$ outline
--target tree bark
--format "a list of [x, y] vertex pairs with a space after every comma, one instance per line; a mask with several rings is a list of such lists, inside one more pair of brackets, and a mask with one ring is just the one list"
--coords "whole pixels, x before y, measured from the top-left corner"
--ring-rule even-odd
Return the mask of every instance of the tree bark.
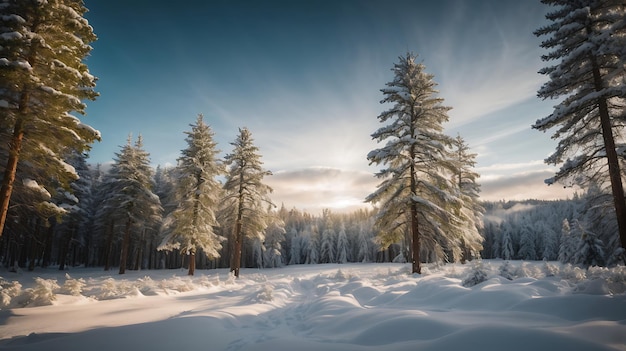
[[[603, 96], [598, 99], [598, 106], [602, 132], [607, 158], [614, 205], [618, 224], [618, 231], [622, 248], [626, 249], [626, 201], [621, 177], [621, 173], [612, 128], [607, 101]], [[594, 79], [594, 87], [597, 92], [601, 91], [603, 88], [601, 73], [595, 58], [591, 57], [593, 75]]]
[[194, 275], [196, 266], [195, 251], [193, 248], [189, 253], [188, 255], [189, 263], [188, 275], [192, 276]]
[[[16, 175], [17, 166], [22, 146], [24, 134], [24, 121], [22, 117], [18, 117], [15, 124], [13, 134], [9, 144], [9, 154], [0, 192], [0, 237], [4, 229], [11, 196]], [[28, 94], [23, 94], [22, 99], [24, 102], [24, 106], [28, 103]]]
[[[421, 265], [420, 252], [421, 248], [420, 241], [419, 229], [418, 214], [417, 203], [411, 198], [411, 206], [410, 210], [411, 222], [412, 246], [412, 273], [421, 274]], [[415, 195], [416, 189], [416, 184], [415, 177], [413, 174], [414, 165], [411, 165], [411, 195]]]
[[114, 221], [111, 221], [108, 227], [107, 233], [107, 237], [105, 246], [104, 257], [104, 269], [105, 271], [109, 271], [111, 266], [113, 242], [114, 228]]
[[128, 218], [125, 227], [124, 237], [123, 239], [121, 252], [120, 263], [119, 274], [124, 274], [126, 269], [128, 252], [130, 244], [130, 231], [132, 222], [130, 218]]
[[242, 247], [243, 235], [242, 231], [243, 225], [242, 225], [244, 205], [243, 196], [243, 180], [244, 182], [243, 171], [240, 175], [237, 218], [235, 228], [234, 239], [235, 239], [233, 251], [233, 258], [231, 262], [231, 272], [234, 272], [234, 276], [238, 278], [241, 265]]

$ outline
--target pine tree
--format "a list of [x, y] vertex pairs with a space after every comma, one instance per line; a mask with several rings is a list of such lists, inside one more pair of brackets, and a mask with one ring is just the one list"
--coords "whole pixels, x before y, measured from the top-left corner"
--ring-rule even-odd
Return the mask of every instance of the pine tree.
[[[84, 124], [70, 113], [84, 114], [85, 106], [82, 100], [94, 100], [98, 94], [94, 91], [96, 78], [90, 74], [83, 60], [92, 49], [90, 45], [96, 38], [91, 27], [82, 15], [87, 11], [81, 0], [55, 0], [41, 1], [31, 0], [9, 1], [3, 0], [0, 4], [0, 130], [11, 133], [0, 147], [6, 158], [0, 157], [4, 166], [0, 196], [0, 236], [2, 234], [15, 182], [18, 165], [25, 161], [30, 164], [29, 170], [45, 169], [46, 179], [54, 179], [67, 189], [70, 181], [78, 178], [64, 160], [73, 152], [81, 153], [87, 150], [92, 142], [100, 138], [99, 132]], [[38, 178], [23, 173], [21, 181]]]
[[560, 140], [555, 152], [545, 160], [547, 164], [562, 165], [560, 169], [548, 183], [560, 182], [575, 182], [584, 186], [590, 182], [605, 183], [610, 180], [621, 245], [626, 249], [626, 202], [622, 181], [622, 172], [617, 149], [624, 149], [624, 133], [623, 112], [626, 94], [626, 72], [624, 68], [626, 61], [626, 20], [626, 7], [622, 1], [606, 0], [586, 0], [576, 1], [542, 0], [544, 4], [557, 7], [545, 17], [552, 22], [534, 32], [538, 36], [549, 36], [540, 46], [551, 51], [541, 58], [545, 61], [558, 61], [555, 65], [544, 68], [539, 72], [549, 76], [550, 80], [537, 92], [540, 98], [562, 99], [552, 114], [535, 122], [533, 128], [543, 131], [553, 128], [558, 128], [552, 138]]
[[501, 251], [502, 259], [506, 260], [510, 260], [515, 258], [515, 253], [513, 245], [513, 240], [511, 231], [509, 228], [505, 228], [502, 234], [502, 246]]
[[105, 214], [112, 216], [114, 221], [123, 224], [123, 234], [120, 261], [119, 274], [124, 274], [128, 264], [131, 239], [133, 234], [137, 235], [145, 229], [155, 229], [160, 224], [162, 209], [159, 198], [151, 190], [153, 186], [152, 179], [152, 170], [150, 166], [149, 154], [143, 149], [142, 137], [140, 135], [133, 146], [130, 136], [127, 143], [116, 156], [108, 178], [105, 183], [110, 192], [103, 205], [107, 210]]
[[475, 158], [477, 154], [471, 153], [469, 147], [461, 136], [458, 134], [452, 143], [452, 158], [455, 163], [454, 178], [459, 190], [459, 196], [462, 201], [462, 208], [457, 214], [461, 219], [463, 226], [458, 228], [461, 230], [462, 250], [463, 250], [461, 260], [469, 259], [477, 255], [482, 249], [482, 243], [484, 239], [479, 232], [484, 228], [482, 218], [485, 211], [479, 200], [480, 186], [476, 180], [481, 176], [473, 170], [476, 164]]
[[520, 232], [520, 247], [517, 255], [520, 259], [525, 260], [537, 260], [535, 240], [535, 234], [529, 222], [525, 221], [524, 222]]
[[558, 260], [562, 263], [570, 263], [573, 253], [573, 249], [572, 245], [573, 239], [571, 234], [571, 230], [569, 222], [567, 219], [563, 219], [560, 240], [558, 256]]
[[272, 174], [263, 169], [258, 147], [254, 145], [250, 131], [246, 128], [241, 128], [235, 142], [231, 143], [234, 147], [233, 152], [225, 156], [225, 164], [229, 167], [224, 186], [225, 196], [223, 203], [223, 223], [232, 223], [233, 250], [231, 254], [230, 270], [234, 273], [235, 277], [239, 277], [242, 257], [242, 250], [244, 237], [262, 239], [268, 224], [268, 213], [266, 209], [268, 205], [274, 206], [268, 196], [273, 190], [263, 183], [263, 178]]
[[348, 239], [346, 233], [345, 227], [342, 223], [339, 233], [337, 235], [337, 242], [336, 257], [335, 262], [340, 263], [348, 263]]
[[264, 254], [264, 261], [263, 268], [274, 268], [283, 266], [283, 260], [282, 245], [281, 243], [285, 241], [285, 236], [286, 232], [284, 226], [284, 222], [279, 218], [273, 215], [270, 219], [269, 225], [266, 230], [265, 235], [265, 240], [264, 245], [265, 249]]
[[585, 229], [580, 222], [579, 224], [580, 235], [577, 246], [572, 258], [572, 263], [581, 265], [586, 267], [593, 266], [603, 266], [606, 264], [605, 251], [602, 243], [595, 234]]
[[335, 263], [336, 254], [335, 251], [336, 248], [335, 239], [336, 234], [334, 228], [326, 228], [322, 233], [321, 241], [320, 246], [320, 263]]
[[176, 249], [188, 255], [189, 260], [188, 275], [194, 275], [196, 263], [196, 252], [199, 248], [211, 259], [217, 258], [222, 247], [221, 242], [226, 239], [216, 233], [215, 229], [218, 225], [216, 217], [220, 199], [221, 187], [217, 177], [223, 174], [223, 166], [216, 156], [219, 152], [213, 138], [211, 127], [204, 123], [201, 113], [197, 118], [196, 123], [191, 125], [191, 131], [185, 132], [187, 145], [178, 159], [177, 173], [178, 177], [175, 187], [176, 209], [166, 217], [162, 229], [164, 236], [159, 249], [171, 250]]
[[426, 244], [433, 244], [425, 248], [431, 250], [459, 250], [458, 239], [450, 236], [459, 234], [456, 229], [461, 224], [453, 212], [461, 209], [461, 201], [453, 194], [455, 186], [448, 177], [454, 169], [447, 147], [452, 143], [451, 138], [443, 134], [443, 123], [448, 120], [447, 112], [449, 108], [442, 105], [443, 99], [436, 97], [435, 83], [432, 76], [424, 71], [424, 65], [416, 63], [416, 55], [408, 53], [393, 66], [394, 78], [382, 92], [385, 97], [380, 103], [392, 103], [393, 107], [378, 116], [379, 121], [387, 124], [372, 134], [372, 138], [380, 142], [387, 140], [387, 144], [382, 148], [371, 151], [367, 156], [371, 164], [387, 166], [375, 175], [383, 181], [378, 186], [377, 190], [366, 198], [367, 202], [377, 205], [376, 225], [379, 230], [378, 240], [381, 247], [386, 248], [393, 243], [400, 242], [405, 233], [409, 234], [412, 245], [412, 272], [421, 273], [421, 239], [427, 237]]

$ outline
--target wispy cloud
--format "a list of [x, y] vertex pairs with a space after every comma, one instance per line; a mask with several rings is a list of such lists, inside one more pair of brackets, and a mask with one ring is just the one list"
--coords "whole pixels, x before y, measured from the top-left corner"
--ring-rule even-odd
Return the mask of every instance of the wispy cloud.
[[540, 171], [522, 172], [506, 176], [490, 177], [486, 179], [481, 179], [481, 198], [488, 201], [511, 200], [540, 199], [538, 200], [552, 200], [570, 198], [573, 196], [577, 189], [573, 188], [565, 188], [557, 184], [548, 186], [544, 180], [554, 175], [554, 172], [549, 170], [538, 170]]
[[316, 214], [326, 208], [340, 212], [347, 212], [361, 208], [371, 208], [364, 201], [365, 197], [373, 191], [379, 181], [370, 173], [361, 171], [345, 170], [334, 168], [306, 168], [301, 169], [277, 172], [273, 175], [265, 179], [266, 183], [274, 189], [272, 196], [273, 201], [278, 205], [284, 204], [288, 208], [294, 207]]

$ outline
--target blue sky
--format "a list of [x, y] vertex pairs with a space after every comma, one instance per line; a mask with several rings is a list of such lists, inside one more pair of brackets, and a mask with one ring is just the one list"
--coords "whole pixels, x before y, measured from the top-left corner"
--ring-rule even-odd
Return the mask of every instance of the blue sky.
[[349, 0], [345, 1], [212, 1], [188, 0], [179, 3], [153, 0], [113, 1], [86, 0], [88, 19], [99, 39], [87, 61], [91, 73], [99, 78], [97, 89], [102, 95], [88, 106], [84, 121], [101, 131], [104, 140], [93, 145], [89, 162], [109, 163], [130, 135], [142, 135], [153, 164], [173, 165], [186, 145], [183, 133], [201, 112], [214, 131], [220, 150], [228, 153], [240, 127], [249, 127], [262, 155], [265, 167], [275, 174], [265, 180], [274, 190], [273, 201], [313, 212], [327, 207], [337, 211], [362, 205], [363, 198], [374, 190], [379, 181], [372, 176], [378, 169], [367, 164], [366, 153], [379, 146], [369, 137], [380, 125], [376, 117], [390, 106], [380, 105], [382, 87], [393, 78], [391, 70], [398, 57], [409, 51], [416, 53], [437, 82], [445, 104], [453, 108], [445, 131], [454, 137], [459, 132], [477, 155], [477, 171], [481, 174], [482, 196], [489, 200], [535, 198], [552, 199], [568, 195], [561, 187], [544, 185], [542, 180], [551, 176], [555, 169], [542, 163], [556, 145], [549, 135], [530, 129], [531, 124], [550, 113], [555, 102], [538, 100], [536, 91], [547, 78], [536, 73], [545, 64], [539, 59], [543, 51], [532, 32], [544, 23], [546, 7], [537, 1], [498, 0], [388, 1]]

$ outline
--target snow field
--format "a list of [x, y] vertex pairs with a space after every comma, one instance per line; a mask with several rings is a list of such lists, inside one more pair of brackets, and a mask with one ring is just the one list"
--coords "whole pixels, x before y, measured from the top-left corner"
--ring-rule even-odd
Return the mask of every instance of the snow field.
[[[21, 284], [20, 292], [0, 312], [0, 350], [83, 350], [86, 344], [91, 351], [132, 349], [161, 350], [200, 348], [211, 350], [394, 350], [446, 350], [456, 348], [468, 350], [626, 350], [626, 271], [625, 267], [584, 269], [556, 263], [535, 262], [531, 263], [485, 260], [462, 265], [425, 265], [423, 275], [411, 275], [407, 264], [352, 264], [298, 265], [266, 270], [244, 269], [240, 279], [233, 279], [225, 269], [198, 271], [196, 276], [188, 277], [185, 270], [133, 271], [123, 276], [112, 276], [105, 272], [84, 268], [72, 269], [69, 274], [51, 270], [15, 274], [11, 277]], [[4, 279], [2, 294], [8, 295], [5, 286], [10, 273], [3, 273]]]

